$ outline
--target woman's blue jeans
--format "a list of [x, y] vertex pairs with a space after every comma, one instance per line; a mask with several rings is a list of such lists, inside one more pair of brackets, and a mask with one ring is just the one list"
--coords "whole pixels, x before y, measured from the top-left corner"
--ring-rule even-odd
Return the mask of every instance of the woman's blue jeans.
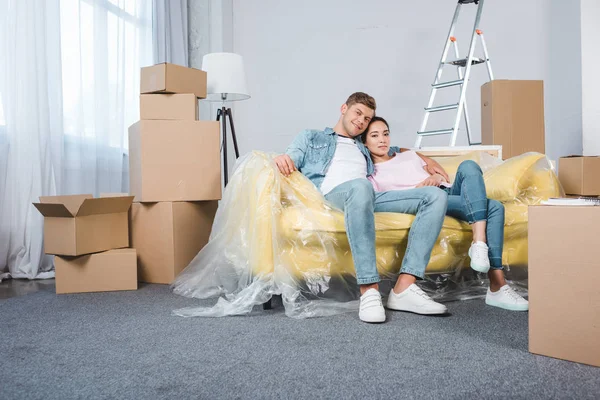
[[448, 200], [447, 215], [467, 222], [471, 224], [478, 221], [487, 221], [486, 232], [490, 263], [491, 269], [502, 269], [502, 258], [504, 235], [505, 209], [501, 202], [486, 198], [486, 190], [482, 171], [478, 164], [473, 161], [468, 160], [461, 163], [458, 169], [455, 180], [451, 188], [445, 189], [448, 194]]

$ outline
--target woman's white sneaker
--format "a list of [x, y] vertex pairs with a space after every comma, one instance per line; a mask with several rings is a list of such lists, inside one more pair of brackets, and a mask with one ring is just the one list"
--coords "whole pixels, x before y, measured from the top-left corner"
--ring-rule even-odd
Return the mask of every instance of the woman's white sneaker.
[[474, 270], [483, 273], [487, 273], [490, 268], [489, 253], [489, 249], [486, 243], [479, 241], [472, 243], [472, 244], [468, 252], [468, 254], [471, 259], [470, 267]]
[[428, 315], [443, 314], [447, 313], [447, 307], [432, 300], [420, 287], [415, 284], [412, 284], [398, 295], [391, 289], [387, 302], [387, 308], [399, 311], [406, 311], [421, 314]]
[[359, 314], [359, 318], [364, 322], [373, 323], [380, 323], [384, 322], [386, 318], [381, 296], [378, 290], [371, 288], [366, 291], [360, 298]]
[[488, 287], [488, 289], [485, 301], [488, 305], [497, 307], [513, 311], [528, 311], [528, 301], [518, 294], [508, 285], [504, 285], [496, 292], [492, 292]]

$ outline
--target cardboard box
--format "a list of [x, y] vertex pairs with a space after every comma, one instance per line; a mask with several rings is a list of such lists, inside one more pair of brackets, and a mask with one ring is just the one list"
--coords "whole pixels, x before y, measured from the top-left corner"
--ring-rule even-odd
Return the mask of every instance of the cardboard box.
[[47, 254], [74, 256], [127, 247], [129, 246], [128, 229], [128, 211], [132, 203], [133, 196], [119, 197], [95, 198], [91, 194], [60, 196], [40, 196], [40, 202], [33, 205], [44, 215], [44, 249]]
[[204, 202], [171, 202], [149, 203], [133, 203], [131, 217], [131, 242], [138, 252], [138, 276], [140, 281], [152, 283], [170, 284], [208, 242], [209, 237], [217, 207], [217, 201], [208, 201]]
[[193, 93], [199, 98], [206, 98], [207, 92], [207, 72], [196, 69], [168, 63], [162, 63], [152, 66], [141, 68], [141, 73], [140, 90], [142, 94], [147, 93]]
[[569, 156], [559, 158], [559, 180], [564, 189], [566, 194], [590, 196], [596, 196], [600, 195], [600, 157]]
[[197, 99], [194, 94], [142, 94], [140, 97], [140, 120], [189, 120], [193, 121], [198, 120], [198, 114]]
[[600, 366], [600, 292], [597, 276], [600, 269], [600, 261], [595, 250], [600, 232], [600, 206], [529, 206], [529, 266], [528, 270], [529, 292], [529, 352], [592, 365]]
[[483, 145], [502, 145], [503, 158], [507, 159], [531, 151], [545, 153], [544, 101], [543, 94], [543, 81], [535, 80], [493, 80], [483, 85], [481, 89], [482, 115], [481, 119], [482, 123], [481, 133]]
[[130, 192], [138, 202], [217, 200], [221, 198], [221, 171], [219, 121], [186, 121], [142, 120], [133, 125], [129, 129]]
[[138, 286], [137, 281], [137, 262], [135, 249], [121, 249], [74, 257], [64, 257], [58, 256], [54, 258], [55, 270], [56, 294], [128, 290], [136, 290]]

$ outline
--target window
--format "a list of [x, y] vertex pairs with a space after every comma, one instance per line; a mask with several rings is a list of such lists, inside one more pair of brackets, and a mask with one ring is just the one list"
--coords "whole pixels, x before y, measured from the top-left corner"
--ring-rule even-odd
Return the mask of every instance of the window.
[[84, 140], [94, 140], [115, 148], [127, 148], [127, 128], [139, 118], [139, 68], [152, 64], [152, 2], [147, 0], [61, 0], [61, 51], [64, 128], [65, 134]]

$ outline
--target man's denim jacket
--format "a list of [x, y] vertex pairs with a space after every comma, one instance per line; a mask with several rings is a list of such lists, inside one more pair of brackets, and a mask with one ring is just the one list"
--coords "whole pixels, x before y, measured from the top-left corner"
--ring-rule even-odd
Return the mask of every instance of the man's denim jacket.
[[[315, 130], [304, 130], [298, 135], [286, 150], [286, 154], [289, 155], [298, 170], [310, 179], [317, 188], [320, 188], [329, 166], [334, 156], [337, 144], [337, 134], [330, 128], [325, 128], [325, 131]], [[373, 175], [374, 167], [368, 150], [359, 137], [354, 139], [358, 147], [363, 154], [367, 163], [367, 176]], [[390, 149], [390, 155], [400, 150], [396, 146]]]

